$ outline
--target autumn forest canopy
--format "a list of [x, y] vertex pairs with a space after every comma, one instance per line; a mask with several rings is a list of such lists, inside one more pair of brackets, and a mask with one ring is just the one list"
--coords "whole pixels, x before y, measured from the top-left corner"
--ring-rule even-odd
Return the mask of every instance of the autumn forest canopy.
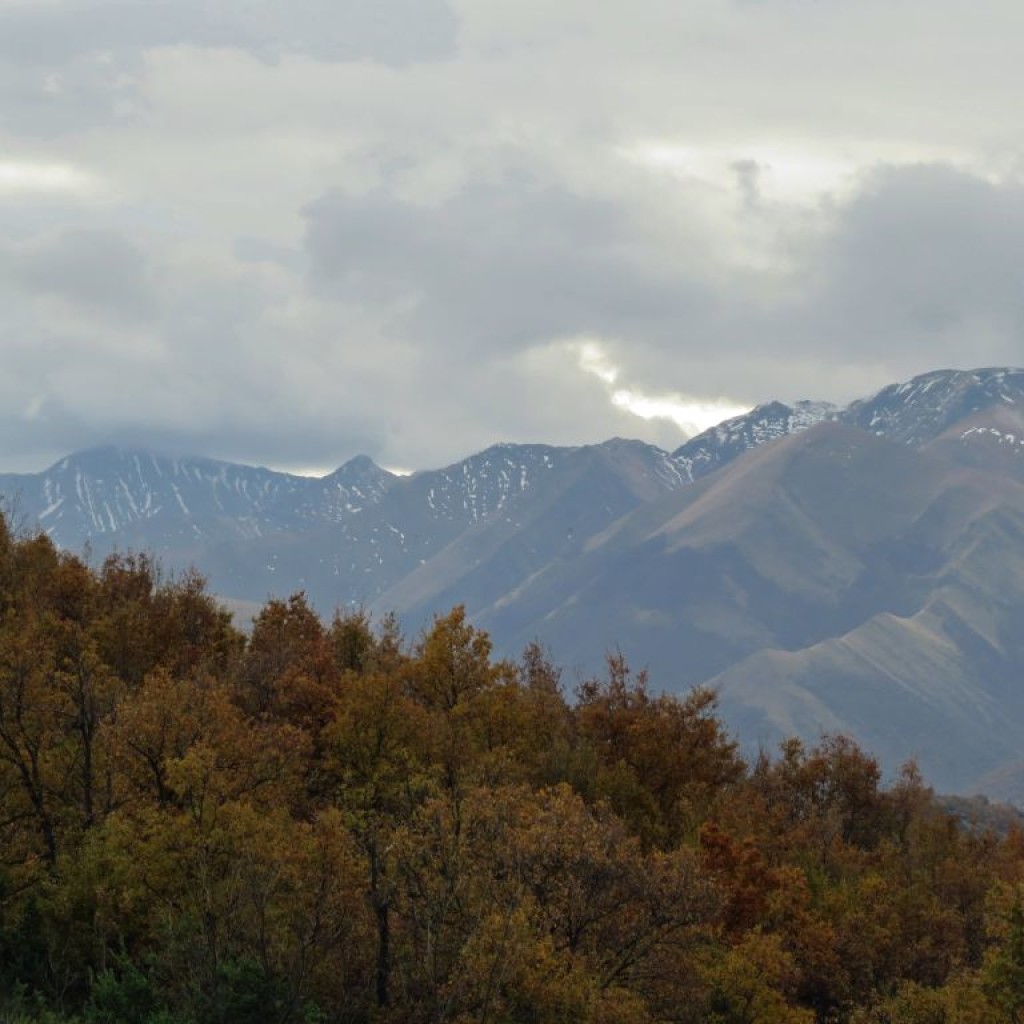
[[911, 765], [887, 784], [871, 756], [843, 737], [826, 737], [812, 750], [794, 740], [747, 763], [718, 719], [711, 692], [666, 697], [617, 655], [569, 696], [543, 649], [531, 645], [517, 662], [494, 660], [489, 640], [456, 608], [411, 642], [390, 621], [343, 613], [325, 624], [300, 595], [266, 604], [246, 637], [195, 576], [166, 577], [147, 556], [114, 556], [97, 567], [37, 536], [0, 527], [0, 1021], [107, 1024], [284, 1024], [288, 1022], [696, 1024], [939, 1024], [1024, 1021], [1024, 836], [963, 821], [943, 808]]

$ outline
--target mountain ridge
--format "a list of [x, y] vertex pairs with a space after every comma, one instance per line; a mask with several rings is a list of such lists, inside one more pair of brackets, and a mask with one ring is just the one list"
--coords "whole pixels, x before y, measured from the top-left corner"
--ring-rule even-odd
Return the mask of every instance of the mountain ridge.
[[1024, 611], [1024, 438], [1024, 370], [931, 371], [841, 407], [822, 402], [768, 402], [699, 434], [673, 451], [619, 437], [594, 445], [497, 444], [447, 466], [398, 478], [360, 455], [319, 479], [211, 460], [179, 458], [111, 447], [70, 455], [40, 474], [0, 476], [0, 492], [21, 494], [19, 511], [65, 547], [91, 546], [97, 556], [131, 547], [151, 550], [173, 569], [195, 564], [224, 597], [256, 603], [302, 590], [320, 612], [361, 606], [372, 614], [396, 611], [410, 631], [459, 602], [510, 656], [539, 638], [576, 679], [600, 671], [594, 637], [650, 669], [654, 686], [677, 690], [700, 684], [716, 687], [727, 721], [748, 736], [771, 742], [791, 730], [813, 741], [823, 729], [850, 732], [880, 754], [888, 770], [912, 752], [943, 788], [1024, 797], [1024, 692], [1015, 682], [1024, 652], [1018, 624]]
[[[243, 538], [289, 529], [302, 522], [339, 521], [375, 502], [396, 483], [413, 484], [424, 479], [447, 480], [448, 501], [465, 502], [474, 521], [494, 513], [517, 488], [510, 483], [503, 497], [480, 504], [476, 497], [489, 494], [486, 487], [479, 487], [475, 465], [508, 454], [508, 470], [523, 471], [531, 452], [559, 458], [585, 448], [611, 449], [641, 442], [616, 437], [597, 445], [569, 446], [499, 443], [442, 468], [417, 471], [401, 478], [376, 465], [367, 455], [357, 455], [324, 477], [308, 477], [201, 456], [167, 456], [142, 448], [106, 445], [69, 454], [39, 473], [0, 474], [0, 492], [10, 500], [20, 494], [23, 516], [37, 523], [63, 547], [76, 547], [126, 530], [130, 524], [177, 509], [188, 520], [191, 506], [178, 483], [201, 483], [208, 492], [198, 503], [203, 514], [213, 511], [240, 524], [234, 532]], [[675, 486], [697, 481], [752, 449], [826, 421], [842, 422], [894, 439], [919, 444], [934, 441], [961, 417], [981, 411], [985, 400], [1015, 405], [1024, 392], [1024, 370], [990, 368], [970, 371], [946, 370], [928, 372], [840, 408], [829, 402], [803, 400], [789, 404], [773, 400], [712, 427], [670, 452], [647, 445], [662, 460], [661, 474]], [[465, 492], [451, 486], [451, 473], [462, 474], [469, 484]], [[1012, 435], [1024, 451], [1024, 416], [1020, 414], [1020, 433]], [[144, 486], [139, 494], [125, 479], [125, 470]], [[974, 427], [977, 434], [996, 431], [994, 427]], [[107, 478], [115, 494], [102, 491]], [[1001, 443], [1008, 445], [1009, 432], [1001, 433]], [[274, 524], [275, 514], [284, 517], [284, 524]], [[154, 476], [170, 485], [155, 486]], [[522, 466], [515, 461], [516, 454], [524, 455]], [[938, 396], [937, 406], [924, 402]], [[202, 526], [190, 532], [204, 535]]]

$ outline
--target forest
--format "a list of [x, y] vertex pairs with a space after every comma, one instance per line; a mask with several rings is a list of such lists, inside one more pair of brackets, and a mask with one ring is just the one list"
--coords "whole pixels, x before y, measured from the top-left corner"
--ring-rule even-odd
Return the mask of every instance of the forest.
[[488, 638], [456, 607], [411, 641], [390, 621], [350, 612], [322, 622], [302, 595], [266, 603], [248, 634], [240, 632], [197, 575], [168, 576], [146, 555], [115, 555], [98, 566], [4, 522], [0, 528], [0, 1022], [7, 1024], [441, 1024], [649, 1024], [998, 1024], [1024, 1021], [1024, 837], [1015, 827], [995, 827], [939, 802], [911, 763], [889, 781], [869, 754], [844, 737], [826, 736], [812, 749], [795, 740], [747, 761], [718, 718], [711, 691], [669, 697], [613, 652], [604, 674], [567, 691], [558, 669], [537, 645], [515, 662], [495, 659]]

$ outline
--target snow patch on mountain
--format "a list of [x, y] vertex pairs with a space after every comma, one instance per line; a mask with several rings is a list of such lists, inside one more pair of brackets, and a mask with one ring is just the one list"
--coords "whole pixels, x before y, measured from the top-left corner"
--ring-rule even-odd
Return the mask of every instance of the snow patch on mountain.
[[430, 480], [425, 490], [427, 507], [434, 518], [465, 521], [472, 523], [485, 519], [499, 511], [511, 500], [534, 485], [540, 476], [556, 470], [568, 449], [544, 445], [520, 445], [501, 443], [443, 469], [414, 474], [411, 480], [414, 485]]
[[988, 368], [968, 371], [948, 370], [933, 371], [885, 388], [872, 397], [854, 402], [839, 414], [839, 420], [891, 440], [912, 445], [921, 445], [933, 440], [958, 421], [998, 404], [1011, 406], [1024, 403], [1024, 369]]
[[686, 480], [693, 481], [708, 474], [748, 450], [789, 435], [805, 430], [819, 422], [835, 417], [838, 409], [829, 402], [801, 401], [789, 405], [776, 400], [756, 407], [748, 413], [729, 419], [693, 438], [673, 453], [673, 459]]
[[321, 481], [203, 458], [169, 458], [142, 451], [105, 447], [70, 455], [39, 475], [0, 475], [0, 494], [26, 518], [34, 521], [61, 546], [75, 548], [86, 542], [132, 538], [156, 544], [184, 539], [216, 540], [230, 535], [245, 540], [278, 530], [292, 529], [338, 519], [380, 499], [395, 478], [365, 458], [355, 459]]
[[1024, 437], [1011, 433], [1001, 431], [991, 427], [982, 427], [969, 428], [960, 435], [960, 439], [966, 442], [977, 439], [991, 440], [1001, 446], [1018, 450], [1024, 447]]
[[[444, 468], [397, 477], [360, 455], [326, 477], [316, 479], [201, 458], [169, 458], [149, 452], [108, 447], [70, 455], [39, 475], [0, 475], [0, 490], [20, 523], [41, 526], [60, 546], [79, 551], [87, 542], [99, 556], [117, 548], [151, 549], [175, 567], [194, 563], [258, 599], [282, 586], [326, 590], [325, 580], [362, 580], [366, 584], [348, 587], [358, 600], [369, 600], [407, 573], [426, 563], [464, 533], [503, 520], [514, 530], [528, 529], [524, 502], [546, 502], [562, 488], [577, 495], [598, 519], [689, 485], [755, 448], [832, 419], [906, 444], [923, 444], [958, 428], [964, 443], [985, 441], [1024, 450], [1024, 370], [991, 369], [971, 371], [936, 371], [887, 388], [842, 410], [826, 402], [769, 402], [707, 430], [670, 453], [642, 442], [618, 438], [581, 448], [501, 443]], [[253, 566], [262, 566], [281, 586], [255, 579]], [[578, 536], [578, 523], [566, 522], [558, 536]]]

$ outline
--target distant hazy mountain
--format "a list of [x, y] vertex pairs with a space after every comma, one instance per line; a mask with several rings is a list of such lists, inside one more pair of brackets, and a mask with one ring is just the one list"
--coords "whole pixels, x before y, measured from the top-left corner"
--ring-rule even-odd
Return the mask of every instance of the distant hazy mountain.
[[416, 626], [435, 611], [460, 601], [472, 607], [477, 603], [469, 593], [504, 593], [550, 557], [577, 550], [588, 536], [649, 499], [686, 483], [669, 454], [639, 442], [613, 440], [600, 445], [566, 449], [540, 445], [498, 445], [444, 469], [419, 473], [394, 483], [374, 506], [311, 529], [220, 545], [209, 550], [203, 564], [215, 585], [227, 594], [253, 596], [302, 587], [322, 609], [355, 604], [399, 611]]
[[[672, 685], [706, 682], [718, 688], [726, 717], [746, 740], [771, 745], [786, 734], [814, 737], [824, 730], [850, 732], [891, 766], [916, 755], [930, 780], [943, 787], [962, 788], [1018, 756], [1024, 745], [1024, 631], [1024, 489], [1018, 481], [969, 470], [923, 452], [835, 424], [825, 424], [750, 454], [689, 490], [634, 513], [592, 552], [574, 582], [575, 602], [560, 604], [551, 628], [569, 657], [580, 656], [587, 624], [578, 609], [590, 609], [599, 632], [632, 621], [629, 650], [641, 651], [655, 678]], [[610, 576], [618, 582], [613, 589], [598, 582]]]
[[42, 474], [0, 477], [0, 488], [24, 522], [37, 523], [65, 547], [150, 548], [174, 567], [197, 564], [220, 595], [255, 602], [303, 589], [323, 612], [345, 604], [398, 612], [411, 631], [459, 601], [507, 654], [539, 638], [573, 677], [600, 670], [603, 650], [618, 646], [636, 666], [649, 665], [654, 686], [677, 690], [702, 682], [718, 688], [724, 713], [748, 744], [768, 743], [793, 732], [812, 740], [823, 730], [849, 731], [893, 768], [904, 757], [917, 755], [928, 777], [942, 787], [1024, 797], [1024, 370], [931, 372], [840, 409], [820, 402], [768, 403], [708, 430], [671, 453], [623, 439], [589, 446], [499, 445], [445, 468], [400, 478], [359, 457], [320, 481], [204, 459], [176, 459], [110, 448], [70, 456]]
[[99, 554], [128, 547], [153, 549], [174, 560], [202, 552], [208, 543], [228, 538], [251, 539], [270, 533], [305, 529], [316, 524], [337, 521], [379, 501], [397, 478], [363, 457], [355, 458], [324, 479], [312, 479], [202, 458], [173, 458], [110, 446], [70, 455], [40, 474], [0, 474], [0, 490], [16, 516], [37, 524], [61, 546], [77, 549], [87, 543]]
[[[454, 537], [432, 557], [392, 584], [375, 602], [379, 609], [400, 609], [413, 622], [422, 621], [432, 612], [460, 602], [477, 611], [511, 600], [516, 591], [537, 574], [573, 564], [592, 537], [630, 511], [685, 485], [686, 481], [672, 457], [652, 445], [616, 439], [599, 445], [563, 450], [557, 472], [549, 472], [511, 500], [499, 515], [480, 519]], [[378, 510], [386, 515], [386, 502]]]

